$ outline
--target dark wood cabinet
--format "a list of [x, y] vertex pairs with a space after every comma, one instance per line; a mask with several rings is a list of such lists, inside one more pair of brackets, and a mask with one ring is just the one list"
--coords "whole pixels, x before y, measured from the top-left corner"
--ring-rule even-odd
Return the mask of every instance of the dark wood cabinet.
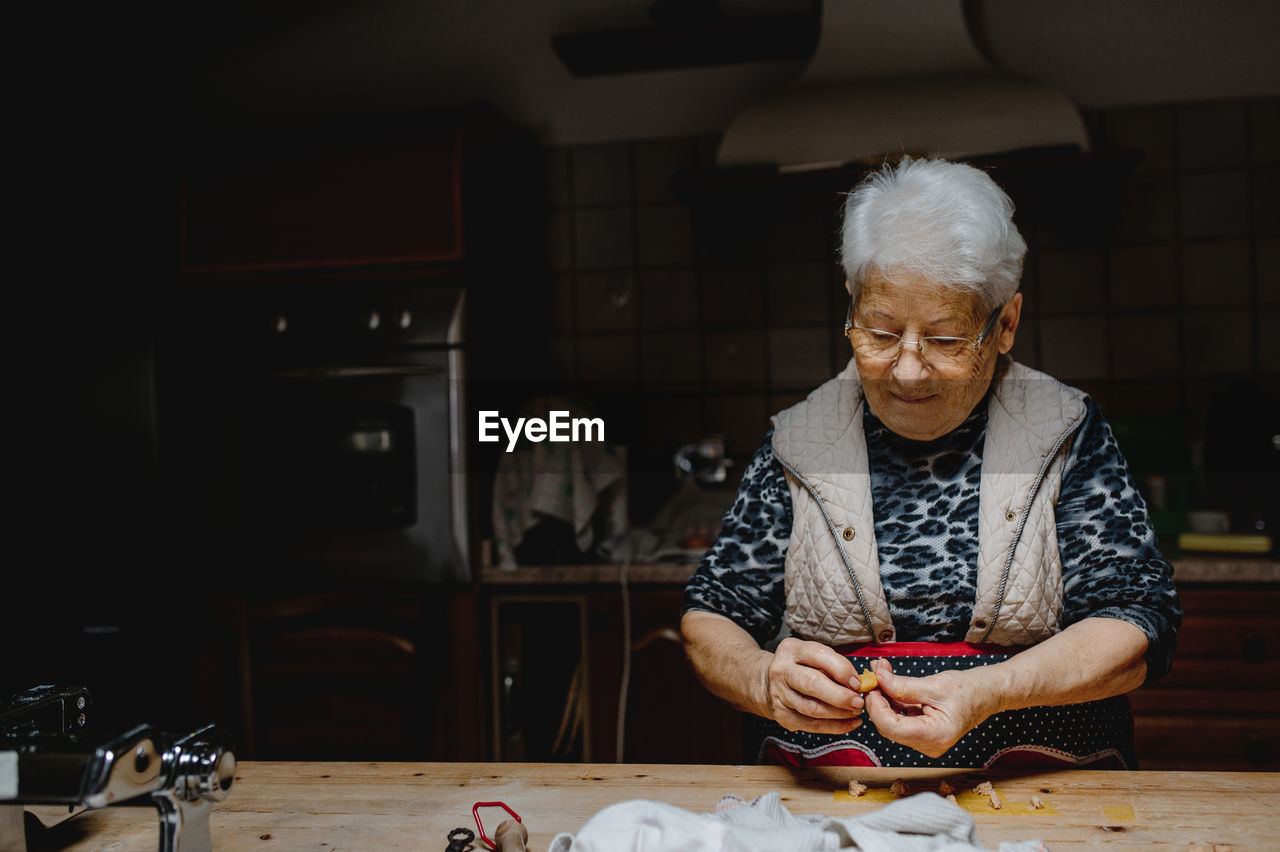
[[520, 186], [529, 176], [527, 143], [487, 108], [478, 106], [455, 110], [299, 120], [224, 121], [191, 127], [182, 191], [182, 266], [186, 275], [451, 264], [475, 255], [495, 214], [501, 186]]
[[678, 634], [683, 589], [674, 586], [636, 585], [624, 594], [619, 586], [600, 583], [587, 587], [549, 589], [507, 588], [491, 592], [494, 644], [493, 708], [495, 757], [501, 760], [612, 762], [618, 758], [619, 730], [623, 731], [621, 759], [628, 763], [741, 763], [753, 761], [744, 744], [744, 715], [704, 690], [687, 664]]
[[642, 587], [629, 590], [626, 604], [629, 609], [629, 634], [624, 631], [623, 596], [617, 588], [597, 590], [591, 597], [593, 691], [591, 695], [593, 716], [604, 721], [594, 728], [595, 752], [610, 761], [616, 757], [617, 719], [623, 694], [622, 685], [626, 680], [622, 761], [630, 763], [752, 763], [755, 756], [745, 754], [743, 714], [704, 690], [686, 660], [678, 633], [684, 594], [681, 588]]
[[1135, 739], [1141, 769], [1235, 770], [1275, 771], [1280, 765], [1280, 665], [1280, 588], [1273, 586], [1200, 586], [1180, 588], [1184, 617], [1171, 674], [1131, 695], [1135, 716]]

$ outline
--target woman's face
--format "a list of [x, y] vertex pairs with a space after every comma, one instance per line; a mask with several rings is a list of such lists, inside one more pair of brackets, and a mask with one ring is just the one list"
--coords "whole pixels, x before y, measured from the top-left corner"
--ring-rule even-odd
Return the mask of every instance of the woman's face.
[[[959, 426], [983, 397], [991, 381], [998, 356], [1011, 350], [1020, 316], [1021, 294], [1016, 294], [1003, 308], [999, 320], [978, 352], [967, 352], [960, 364], [942, 367], [924, 361], [916, 345], [902, 344], [896, 358], [877, 360], [854, 353], [867, 404], [875, 415], [892, 431], [908, 439], [923, 441], [938, 438]], [[991, 314], [976, 296], [939, 287], [921, 276], [908, 273], [898, 274], [892, 283], [873, 270], [863, 284], [853, 311], [854, 325], [898, 334], [907, 342], [930, 336], [978, 337]]]

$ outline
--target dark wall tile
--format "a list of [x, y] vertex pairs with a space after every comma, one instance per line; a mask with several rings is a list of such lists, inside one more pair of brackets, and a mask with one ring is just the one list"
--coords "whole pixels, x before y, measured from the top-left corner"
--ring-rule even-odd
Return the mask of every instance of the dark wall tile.
[[709, 264], [726, 265], [763, 262], [765, 255], [766, 233], [762, 222], [728, 222], [708, 216], [700, 220], [696, 237], [696, 248], [699, 259]]
[[1179, 180], [1179, 217], [1181, 233], [1184, 238], [1248, 235], [1249, 231], [1250, 205], [1249, 174], [1241, 170], [1183, 174]]
[[1179, 166], [1183, 168], [1200, 168], [1220, 170], [1225, 168], [1244, 165], [1249, 157], [1248, 106], [1244, 101], [1185, 104], [1177, 107], [1178, 125], [1177, 141]]
[[789, 218], [769, 224], [766, 230], [768, 255], [770, 259], [783, 261], [794, 260], [829, 260], [834, 256], [838, 239], [832, 234], [833, 226], [829, 218], [824, 216], [810, 216], [801, 218]]
[[570, 157], [569, 149], [565, 147], [551, 147], [543, 150], [544, 185], [546, 205], [551, 208], [566, 208], [572, 203], [572, 195]]
[[1280, 235], [1280, 168], [1259, 168], [1254, 171], [1251, 177], [1253, 230], [1255, 234], [1272, 236]]
[[[704, 421], [703, 399], [699, 397], [655, 394], [647, 399], [642, 414], [645, 430], [657, 452], [672, 453], [684, 444], [701, 439], [708, 434]], [[660, 474], [666, 476], [669, 468]]]
[[1064, 381], [1103, 380], [1107, 378], [1108, 354], [1107, 350], [1106, 319], [1102, 316], [1089, 316], [1043, 317], [1040, 323], [1041, 348], [1043, 370]]
[[1100, 408], [1106, 417], [1111, 414], [1111, 384], [1100, 380], [1092, 380], [1076, 379], [1069, 383], [1089, 395]]
[[625, 204], [631, 202], [630, 146], [624, 143], [575, 147], [570, 149], [572, 176], [572, 198], [575, 205], [598, 205]]
[[1181, 350], [1179, 343], [1179, 322], [1175, 313], [1162, 313], [1126, 318], [1130, 321], [1112, 321], [1109, 331], [1112, 377], [1118, 379], [1174, 378], [1179, 377]]
[[1184, 303], [1189, 306], [1249, 306], [1251, 298], [1250, 243], [1246, 240], [1225, 240], [1221, 241], [1184, 243], [1181, 248], [1182, 272]]
[[733, 266], [708, 266], [703, 270], [701, 315], [704, 323], [710, 327], [759, 327], [764, 321], [764, 290], [763, 273], [759, 266], [751, 265]]
[[808, 392], [796, 391], [789, 392], [774, 392], [770, 394], [769, 404], [771, 416], [788, 408], [802, 401], [808, 396]]
[[1128, 381], [1112, 385], [1114, 392], [1109, 394], [1110, 400], [1107, 410], [1108, 416], [1118, 416], [1140, 414], [1145, 415], [1157, 414], [1176, 415], [1181, 413], [1181, 384], [1176, 381]]
[[637, 274], [640, 325], [646, 329], [692, 329], [699, 325], [699, 290], [696, 272], [690, 268], [659, 268], [640, 270]]
[[1032, 229], [1020, 228], [1028, 245], [1038, 249], [1060, 249], [1074, 246], [1079, 247], [1081, 243], [1064, 223], [1053, 221], [1038, 222]]
[[1250, 105], [1251, 150], [1251, 161], [1257, 165], [1273, 165], [1280, 164], [1280, 96], [1252, 101]]
[[769, 413], [765, 394], [734, 394], [709, 397], [706, 402], [706, 421], [708, 434], [724, 435], [726, 455], [734, 459], [739, 475], [763, 440], [769, 426]]
[[1259, 237], [1255, 244], [1255, 257], [1258, 297], [1260, 304], [1280, 304], [1280, 237]]
[[1121, 108], [1105, 111], [1102, 122], [1106, 148], [1113, 150], [1131, 149], [1140, 151], [1143, 157], [1136, 167], [1139, 172], [1151, 171], [1164, 172], [1172, 171], [1176, 165], [1178, 118], [1177, 108], [1171, 105]]
[[1015, 338], [1014, 346], [1010, 353], [1014, 360], [1036, 369], [1040, 368], [1038, 320], [1024, 312], [1021, 319]]
[[578, 373], [583, 383], [590, 388], [617, 391], [634, 391], [638, 380], [637, 347], [635, 338], [630, 335], [612, 335], [600, 337], [583, 337], [578, 340]]
[[588, 208], [576, 210], [574, 216], [574, 254], [576, 267], [580, 269], [618, 267], [630, 267], [633, 262], [633, 247], [631, 209], [624, 207], [614, 208]]
[[767, 367], [762, 333], [756, 330], [710, 331], [706, 336], [705, 346], [707, 387], [713, 390], [762, 390], [766, 387]]
[[1185, 318], [1184, 358], [1188, 374], [1192, 376], [1213, 376], [1246, 373], [1251, 369], [1252, 327], [1250, 311], [1241, 309], [1200, 309], [1187, 311]]
[[695, 255], [688, 209], [683, 205], [672, 204], [659, 206], [643, 206], [636, 209], [637, 224], [636, 233], [638, 265], [644, 266], [688, 265], [693, 262]]
[[835, 372], [832, 365], [826, 330], [819, 328], [795, 328], [791, 329], [776, 329], [770, 332], [769, 365], [770, 388], [777, 390], [812, 389], [833, 376]]
[[1018, 290], [1023, 296], [1023, 314], [1037, 314], [1041, 309], [1041, 301], [1039, 293], [1039, 250], [1034, 250], [1029, 252], [1025, 260]]
[[550, 276], [549, 293], [549, 314], [550, 330], [553, 334], [571, 334], [574, 330], [575, 301], [574, 296], [574, 283], [572, 275], [568, 273], [557, 273]]
[[573, 240], [573, 214], [568, 211], [552, 211], [546, 217], [546, 257], [550, 270], [568, 270], [573, 268], [574, 263]]
[[1120, 245], [1113, 248], [1109, 255], [1110, 271], [1110, 303], [1112, 307], [1124, 310], [1167, 308], [1177, 306], [1179, 294], [1177, 260], [1175, 246], [1167, 244]]
[[614, 272], [588, 273], [578, 273], [575, 280], [575, 297], [577, 309], [577, 326], [580, 332], [594, 332], [635, 329], [636, 323], [635, 275], [627, 269]]
[[700, 390], [702, 377], [700, 336], [694, 332], [653, 332], [642, 334], [640, 338], [641, 377], [645, 391], [653, 390], [667, 392], [694, 392]]
[[832, 321], [831, 313], [830, 282], [827, 265], [821, 262], [770, 263], [766, 268], [766, 283], [768, 302], [768, 323], [775, 326], [802, 323], [827, 323]]
[[1258, 318], [1259, 348], [1259, 367], [1260, 371], [1276, 373], [1280, 372], [1280, 308], [1272, 307], [1265, 307], [1260, 310]]
[[[1205, 421], [1215, 395], [1221, 393], [1226, 385], [1225, 380], [1217, 379], [1191, 378], [1184, 383], [1183, 388], [1184, 399], [1189, 415], [1189, 420], [1192, 424], [1194, 434], [1203, 436], [1205, 428]], [[1203, 460], [1203, 446], [1198, 447], [1192, 446], [1193, 455], [1198, 454]]]
[[828, 316], [842, 327], [850, 305], [850, 298], [846, 285], [846, 279], [843, 269], [833, 261], [825, 264], [827, 285], [825, 289], [828, 297]]
[[832, 325], [828, 337], [827, 350], [833, 366], [833, 374], [837, 373], [844, 369], [853, 356], [850, 340], [843, 334], [843, 328]]
[[558, 336], [550, 339], [548, 343], [548, 350], [552, 363], [564, 380], [574, 382], [578, 381], [577, 370], [576, 345], [575, 338], [567, 336], [562, 337]]
[[694, 139], [646, 140], [635, 144], [636, 198], [639, 203], [672, 203], [676, 200], [670, 189], [670, 179], [675, 172], [693, 168], [697, 155], [697, 144]]
[[1176, 238], [1178, 219], [1178, 198], [1175, 179], [1171, 175], [1159, 174], [1138, 174], [1126, 180], [1121, 192], [1121, 204], [1120, 213], [1114, 229], [1116, 239], [1123, 241], [1170, 241]]
[[1039, 252], [1037, 275], [1041, 311], [1045, 314], [1068, 312], [1102, 310], [1106, 304], [1106, 271], [1105, 254], [1101, 249], [1087, 249], [1043, 250]]

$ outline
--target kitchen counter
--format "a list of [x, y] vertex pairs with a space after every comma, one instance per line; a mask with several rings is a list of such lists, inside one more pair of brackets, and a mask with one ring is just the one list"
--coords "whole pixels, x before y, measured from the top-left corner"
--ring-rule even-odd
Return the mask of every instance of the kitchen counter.
[[[577, 832], [588, 818], [610, 804], [635, 799], [664, 801], [698, 813], [710, 813], [721, 796], [732, 794], [748, 799], [777, 790], [792, 813], [849, 816], [873, 811], [894, 798], [887, 788], [895, 778], [904, 778], [918, 791], [934, 790], [944, 778], [961, 792], [959, 803], [975, 817], [981, 842], [994, 849], [1000, 842], [1038, 837], [1052, 849], [1081, 846], [1147, 850], [1153, 844], [1184, 851], [1190, 843], [1230, 844], [1236, 852], [1273, 848], [1280, 825], [1280, 773], [1230, 773], [1064, 771], [1016, 773], [985, 773], [913, 769], [856, 769], [796, 770], [779, 767], [569, 764], [401, 763], [242, 763], [228, 799], [217, 806], [211, 818], [214, 847], [220, 850], [321, 849], [443, 849], [450, 829], [474, 826], [471, 811], [474, 803], [501, 801], [520, 814], [530, 833], [529, 852], [544, 851], [556, 832]], [[159, 823], [151, 808], [113, 807], [82, 815], [57, 829], [69, 830], [69, 850], [155, 850]], [[1006, 805], [1000, 811], [968, 790], [982, 779], [990, 779]], [[489, 836], [506, 814], [492, 808], [481, 811]], [[856, 800], [846, 793], [848, 779], [856, 777], [871, 788]], [[1034, 793], [1047, 807], [1033, 811], [1027, 804]]]
[[[1181, 583], [1280, 583], [1280, 559], [1221, 555], [1180, 555], [1172, 558], [1175, 582]], [[543, 565], [521, 566], [514, 571], [504, 571], [492, 565], [481, 568], [481, 584], [492, 586], [532, 585], [618, 585], [622, 575], [622, 566], [618, 564], [581, 564], [577, 565]], [[683, 585], [697, 568], [696, 563], [667, 562], [663, 563], [638, 563], [627, 566], [626, 576], [629, 584]]]

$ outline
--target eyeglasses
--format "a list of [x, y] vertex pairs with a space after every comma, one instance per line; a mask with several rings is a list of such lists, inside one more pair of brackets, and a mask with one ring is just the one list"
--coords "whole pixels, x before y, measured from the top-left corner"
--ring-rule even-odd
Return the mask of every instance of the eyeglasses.
[[901, 335], [883, 330], [863, 327], [855, 324], [852, 317], [853, 305], [851, 300], [845, 323], [845, 335], [850, 338], [855, 353], [872, 360], [897, 360], [903, 345], [915, 345], [922, 360], [935, 367], [956, 367], [966, 365], [974, 353], [978, 352], [992, 331], [1003, 309], [1002, 305], [993, 310], [977, 339], [955, 336], [926, 336], [913, 341], [905, 340]]

